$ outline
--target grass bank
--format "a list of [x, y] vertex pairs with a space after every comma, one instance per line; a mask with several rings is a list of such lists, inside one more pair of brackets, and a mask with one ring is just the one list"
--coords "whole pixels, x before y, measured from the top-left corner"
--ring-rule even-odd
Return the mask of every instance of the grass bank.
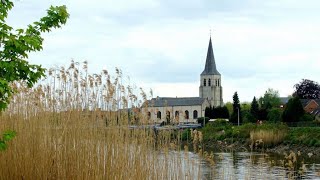
[[261, 125], [251, 124], [251, 123], [238, 126], [234, 126], [227, 122], [223, 121], [216, 121], [218, 122], [209, 123], [204, 127], [201, 130], [203, 134], [203, 140], [207, 147], [219, 146], [220, 145], [227, 148], [240, 148], [236, 146], [244, 147], [246, 149], [273, 148], [280, 145], [291, 145], [307, 147], [320, 147], [320, 127], [300, 127], [290, 128], [286, 125], [282, 123], [265, 123]]

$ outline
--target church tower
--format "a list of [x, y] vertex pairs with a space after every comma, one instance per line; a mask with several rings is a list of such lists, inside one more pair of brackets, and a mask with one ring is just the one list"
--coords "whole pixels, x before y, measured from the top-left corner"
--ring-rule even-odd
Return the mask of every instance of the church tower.
[[199, 96], [202, 98], [207, 98], [213, 107], [223, 106], [222, 90], [221, 79], [221, 75], [217, 70], [214, 56], [213, 51], [211, 37], [210, 37], [205, 66], [204, 71], [201, 73], [200, 78]]

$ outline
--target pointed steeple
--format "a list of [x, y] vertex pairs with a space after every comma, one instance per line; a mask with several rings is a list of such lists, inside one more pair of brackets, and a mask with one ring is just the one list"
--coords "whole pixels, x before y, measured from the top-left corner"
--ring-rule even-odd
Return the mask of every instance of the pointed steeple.
[[219, 75], [221, 74], [217, 71], [216, 67], [215, 60], [213, 52], [211, 37], [211, 36], [210, 34], [210, 39], [208, 48], [206, 62], [204, 71], [200, 74], [203, 75]]

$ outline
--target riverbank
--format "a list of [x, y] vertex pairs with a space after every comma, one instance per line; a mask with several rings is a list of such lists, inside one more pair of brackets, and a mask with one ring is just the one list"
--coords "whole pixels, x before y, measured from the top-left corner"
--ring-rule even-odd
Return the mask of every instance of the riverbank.
[[[251, 124], [245, 124], [241, 126], [233, 126], [227, 122], [217, 122], [208, 124], [200, 130], [203, 134], [203, 146], [205, 150], [226, 152], [235, 151], [240, 152], [259, 151], [283, 154], [291, 151], [296, 152], [300, 151], [302, 153], [316, 156], [320, 156], [320, 127], [300, 127], [290, 128], [284, 124], [265, 124], [261, 125]], [[185, 131], [183, 138], [188, 137], [189, 132]]]

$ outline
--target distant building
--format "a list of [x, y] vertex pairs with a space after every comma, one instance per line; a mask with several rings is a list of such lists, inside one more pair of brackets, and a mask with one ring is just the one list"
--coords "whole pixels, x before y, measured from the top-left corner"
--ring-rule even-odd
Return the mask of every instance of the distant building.
[[[320, 99], [300, 99], [301, 104], [305, 111], [306, 112], [316, 117], [316, 119], [319, 119], [320, 121]], [[281, 104], [281, 108], [284, 108], [288, 102], [290, 98], [288, 97], [280, 97]]]
[[158, 123], [164, 122], [169, 123], [196, 123], [199, 116], [200, 117], [204, 117], [205, 112], [205, 108], [211, 105], [215, 107], [223, 106], [223, 91], [222, 86], [221, 75], [217, 70], [213, 51], [211, 37], [210, 37], [206, 60], [205, 67], [203, 71], [200, 75], [199, 97], [159, 97], [149, 100], [142, 105], [142, 113], [148, 118], [149, 122]]

